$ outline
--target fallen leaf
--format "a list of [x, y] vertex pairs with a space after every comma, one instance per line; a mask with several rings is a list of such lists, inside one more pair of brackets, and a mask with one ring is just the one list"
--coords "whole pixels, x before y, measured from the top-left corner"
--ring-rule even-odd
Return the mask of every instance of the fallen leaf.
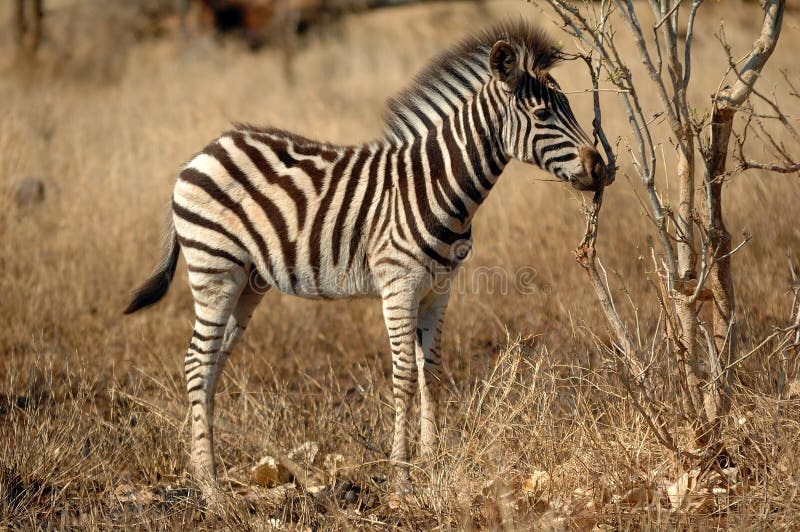
[[254, 483], [260, 486], [271, 487], [288, 482], [291, 478], [289, 471], [283, 466], [272, 456], [266, 455], [260, 459], [256, 466], [252, 469], [251, 476]]
[[319, 444], [313, 441], [307, 441], [291, 450], [288, 454], [288, 458], [296, 462], [303, 463], [307, 465], [313, 465], [315, 459], [319, 451]]
[[707, 513], [713, 510], [715, 502], [715, 497], [709, 485], [716, 482], [715, 478], [722, 478], [719, 474], [715, 472], [711, 473], [702, 483], [700, 477], [701, 471], [698, 467], [683, 473], [678, 480], [667, 488], [667, 492], [673, 511], [681, 510], [693, 513]]
[[689, 491], [691, 489], [690, 482], [691, 482], [689, 472], [684, 472], [673, 484], [669, 485], [666, 489], [672, 510], [678, 510], [682, 507]]
[[536, 470], [531, 473], [531, 475], [523, 481], [522, 487], [522, 491], [528, 495], [540, 499], [548, 497], [550, 489], [552, 485], [552, 477], [548, 472], [540, 470]]

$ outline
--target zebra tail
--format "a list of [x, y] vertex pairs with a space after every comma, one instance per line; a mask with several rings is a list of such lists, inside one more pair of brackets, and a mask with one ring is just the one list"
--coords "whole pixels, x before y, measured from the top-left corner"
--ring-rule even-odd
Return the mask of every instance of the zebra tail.
[[170, 215], [165, 234], [165, 252], [161, 262], [150, 278], [141, 285], [134, 293], [130, 302], [123, 314], [130, 314], [159, 301], [167, 292], [175, 272], [180, 251], [180, 247], [172, 218]]

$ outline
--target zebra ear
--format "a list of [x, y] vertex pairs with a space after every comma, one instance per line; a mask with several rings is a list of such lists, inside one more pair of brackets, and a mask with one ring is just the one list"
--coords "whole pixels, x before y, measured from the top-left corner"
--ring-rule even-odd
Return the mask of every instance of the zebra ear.
[[519, 74], [519, 70], [517, 62], [517, 54], [511, 45], [507, 41], [500, 40], [495, 43], [492, 48], [489, 55], [489, 63], [490, 69], [494, 77], [508, 85], [510, 89], [514, 90]]

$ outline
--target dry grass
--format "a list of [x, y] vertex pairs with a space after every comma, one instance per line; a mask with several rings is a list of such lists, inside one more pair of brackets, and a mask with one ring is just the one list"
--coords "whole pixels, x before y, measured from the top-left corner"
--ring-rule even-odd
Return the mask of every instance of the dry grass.
[[[620, 527], [800, 527], [797, 446], [800, 412], [797, 396], [777, 396], [780, 361], [766, 345], [743, 364], [726, 437], [736, 459], [749, 468], [750, 488], [725, 511], [671, 513], [665, 501], [635, 506], [612, 496], [679, 477], [682, 465], [660, 448], [619, 390], [599, 347], [607, 340], [603, 319], [571, 251], [581, 237], [583, 221], [577, 195], [523, 165], [511, 166], [475, 222], [476, 253], [467, 267], [535, 268], [531, 294], [462, 290], [451, 301], [445, 339], [448, 391], [446, 427], [434, 478], [416, 470], [416, 504], [402, 513], [389, 508], [386, 478], [392, 423], [389, 353], [378, 305], [373, 301], [311, 302], [270, 294], [261, 305], [221, 384], [217, 411], [233, 430], [218, 431], [217, 448], [223, 476], [234, 490], [221, 517], [205, 514], [186, 476], [188, 435], [181, 359], [192, 327], [191, 300], [182, 269], [168, 297], [157, 307], [129, 319], [120, 315], [129, 290], [144, 278], [157, 259], [159, 230], [178, 166], [234, 120], [267, 123], [338, 143], [365, 140], [380, 133], [382, 103], [435, 53], [474, 28], [512, 12], [536, 19], [538, 10], [515, 2], [406, 8], [351, 17], [300, 44], [291, 56], [268, 50], [253, 56], [234, 43], [165, 39], [136, 41], [116, 18], [81, 19], [73, 2], [53, 2], [52, 35], [36, 70], [23, 72], [13, 64], [11, 42], [0, 41], [0, 422], [0, 523], [17, 527], [261, 528], [280, 522], [316, 528], [591, 527], [598, 522]], [[744, 346], [748, 351], [776, 326], [786, 325], [790, 300], [787, 255], [800, 248], [796, 209], [800, 196], [796, 179], [750, 173], [731, 182], [725, 199], [732, 234], [747, 230], [755, 237], [734, 259]], [[607, 269], [619, 272], [637, 306], [644, 342], [656, 334], [657, 306], [647, 283], [646, 236], [652, 232], [636, 198], [637, 186], [622, 176], [607, 195], [598, 251]], [[291, 491], [280, 504], [252, 503], [237, 495], [266, 438], [286, 451], [311, 439], [326, 453], [341, 453], [349, 466], [338, 474], [334, 488], [317, 497]], [[717, 84], [723, 56], [711, 32], [724, 14], [730, 42], [743, 51], [757, 26], [753, 5], [727, 2], [710, 6], [700, 23], [692, 100], [702, 109]], [[795, 69], [799, 17], [790, 13], [779, 48], [765, 75], [776, 82], [781, 68]], [[45, 181], [45, 202], [20, 209], [13, 200], [16, 184], [28, 175]], [[544, 502], [516, 488], [536, 470], [553, 476]], [[564, 65], [556, 75], [567, 91], [586, 88], [580, 65]], [[627, 124], [612, 115], [617, 100], [606, 94], [607, 132], [624, 136]], [[588, 125], [590, 97], [571, 96], [577, 114]], [[660, 367], [665, 399], [675, 394], [669, 367]], [[799, 378], [796, 352], [788, 360], [789, 381]], [[90, 21], [111, 20], [94, 34]], [[665, 166], [674, 163], [664, 137]]]

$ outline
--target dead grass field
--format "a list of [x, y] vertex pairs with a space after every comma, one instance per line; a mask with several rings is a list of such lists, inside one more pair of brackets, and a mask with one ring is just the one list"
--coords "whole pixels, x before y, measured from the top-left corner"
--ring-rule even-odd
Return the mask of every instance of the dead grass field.
[[[194, 152], [236, 120], [274, 125], [333, 142], [359, 142], [380, 134], [383, 104], [433, 55], [472, 30], [512, 13], [539, 20], [556, 35], [558, 30], [532, 6], [506, 0], [483, 4], [436, 4], [352, 16], [297, 44], [290, 55], [269, 49], [252, 55], [233, 42], [168, 37], [136, 40], [94, 3], [55, 2], [51, 34], [36, 72], [22, 72], [14, 65], [11, 39], [3, 32], [0, 48], [0, 526], [27, 528], [266, 528], [571, 528], [800, 528], [800, 389], [777, 396], [779, 361], [766, 344], [741, 365], [725, 436], [736, 458], [748, 470], [748, 488], [696, 511], [672, 512], [660, 485], [680, 477], [682, 464], [658, 445], [610, 376], [598, 344], [608, 341], [604, 319], [572, 252], [583, 232], [580, 195], [524, 165], [511, 165], [474, 223], [475, 254], [466, 266], [467, 276], [479, 266], [536, 270], [528, 292], [462, 288], [452, 297], [446, 325], [447, 417], [435, 478], [415, 470], [416, 504], [402, 513], [389, 508], [387, 475], [392, 423], [389, 351], [378, 304], [374, 301], [308, 302], [271, 293], [260, 306], [221, 383], [216, 410], [228, 429], [216, 431], [220, 475], [231, 494], [223, 516], [206, 514], [187, 477], [189, 436], [181, 364], [194, 319], [183, 265], [166, 299], [156, 307], [126, 319], [121, 313], [130, 289], [144, 279], [158, 259], [160, 230], [177, 170]], [[747, 230], [754, 238], [734, 259], [744, 353], [787, 319], [791, 300], [788, 260], [798, 261], [800, 185], [795, 177], [752, 173], [735, 178], [726, 191], [728, 224], [735, 237]], [[598, 252], [628, 318], [633, 314], [612, 271], [618, 271], [638, 309], [643, 342], [659, 342], [657, 301], [647, 283], [646, 237], [653, 232], [636, 197], [639, 188], [622, 149], [622, 172], [606, 196]], [[310, 470], [332, 487], [317, 498], [290, 488], [281, 498], [252, 502], [249, 471], [264, 453], [264, 439], [287, 451], [308, 440], [319, 443], [320, 455], [341, 454], [344, 461], [334, 473], [319, 463]], [[734, 0], [710, 3], [699, 19], [692, 102], [704, 109], [724, 67], [724, 56], [713, 34], [721, 16], [737, 53], [744, 53], [759, 27], [757, 7]], [[800, 17], [791, 11], [762, 89], [780, 81], [780, 68], [797, 75]], [[20, 208], [14, 201], [15, 187], [25, 177], [41, 178], [47, 190], [43, 203]], [[604, 95], [606, 130], [616, 138], [628, 129], [612, 95]], [[581, 65], [566, 64], [554, 72], [567, 91], [588, 87]], [[543, 470], [552, 479], [540, 493], [520, 490], [520, 483]], [[577, 117], [589, 127], [591, 96], [571, 95]], [[800, 367], [796, 352], [788, 363], [788, 381], [797, 383]], [[668, 366], [662, 366], [665, 396], [676, 393]], [[663, 136], [664, 167], [669, 171], [674, 162], [668, 142]], [[106, 22], [97, 25], [73, 14], [79, 8]]]

